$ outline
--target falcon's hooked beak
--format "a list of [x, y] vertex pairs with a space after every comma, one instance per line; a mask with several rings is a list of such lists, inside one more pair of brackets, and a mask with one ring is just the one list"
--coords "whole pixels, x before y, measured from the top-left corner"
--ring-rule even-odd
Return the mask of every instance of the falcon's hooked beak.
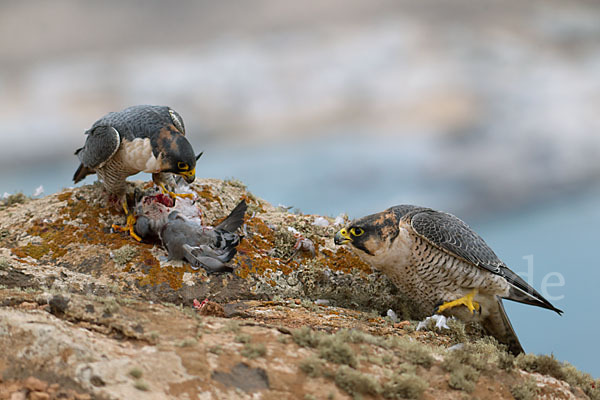
[[[192, 169], [192, 170], [180, 172], [178, 173], [183, 176], [186, 182], [189, 184], [193, 183], [195, 179], [195, 168]], [[203, 152], [200, 152], [196, 157], [196, 162], [203, 154]]]
[[185, 181], [189, 184], [193, 183], [195, 179], [195, 167], [194, 169], [187, 171], [180, 172], [179, 174], [183, 176]]
[[334, 238], [334, 242], [336, 245], [340, 245], [352, 242], [352, 240], [346, 228], [344, 228], [339, 231], [336, 234]]

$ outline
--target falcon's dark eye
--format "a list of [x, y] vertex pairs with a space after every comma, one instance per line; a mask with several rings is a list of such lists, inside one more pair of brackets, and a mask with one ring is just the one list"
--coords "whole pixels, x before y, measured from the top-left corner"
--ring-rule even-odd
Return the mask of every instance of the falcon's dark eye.
[[364, 229], [358, 227], [354, 227], [352, 228], [351, 228], [350, 232], [352, 235], [357, 237], [363, 235], [364, 233]]
[[178, 162], [177, 165], [178, 169], [182, 171], [186, 171], [189, 170], [189, 167], [187, 163], [183, 162]]
[[173, 123], [178, 130], [185, 135], [185, 129], [182, 118], [173, 110], [169, 109], [169, 114]]

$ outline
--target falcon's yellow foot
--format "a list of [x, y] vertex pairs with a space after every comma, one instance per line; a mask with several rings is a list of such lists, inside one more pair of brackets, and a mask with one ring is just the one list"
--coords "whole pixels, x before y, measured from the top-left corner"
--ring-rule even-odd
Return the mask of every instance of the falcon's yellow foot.
[[136, 221], [136, 217], [132, 214], [128, 214], [127, 217], [127, 222], [125, 226], [121, 226], [114, 224], [113, 223], [112, 228], [119, 231], [126, 232], [128, 231], [131, 237], [132, 237], [136, 240], [141, 242], [143, 240], [135, 233], [135, 229], [134, 229]]
[[447, 302], [444, 303], [437, 308], [437, 313], [440, 313], [445, 310], [458, 306], [463, 305], [467, 307], [472, 314], [475, 311], [480, 311], [480, 306], [478, 302], [473, 301], [475, 295], [477, 295], [478, 291], [477, 289], [473, 289], [473, 290], [464, 296], [460, 298], [453, 301]]
[[192, 199], [194, 198], [194, 194], [190, 193], [185, 193], [179, 194], [168, 190], [164, 185], [165, 184], [160, 184], [159, 186], [162, 190], [164, 194], [168, 194], [170, 197], [174, 198], [178, 197], [183, 198], [188, 198]]

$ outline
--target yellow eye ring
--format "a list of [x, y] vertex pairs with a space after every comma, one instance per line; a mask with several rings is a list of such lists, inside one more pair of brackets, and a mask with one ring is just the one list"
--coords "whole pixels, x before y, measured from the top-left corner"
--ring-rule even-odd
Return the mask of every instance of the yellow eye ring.
[[352, 227], [354, 228], [351, 228], [350, 232], [352, 235], [357, 237], [363, 235], [365, 231], [364, 230], [364, 229], [356, 227]]
[[189, 166], [184, 162], [178, 162], [177, 165], [178, 169], [181, 170], [185, 171], [189, 169]]

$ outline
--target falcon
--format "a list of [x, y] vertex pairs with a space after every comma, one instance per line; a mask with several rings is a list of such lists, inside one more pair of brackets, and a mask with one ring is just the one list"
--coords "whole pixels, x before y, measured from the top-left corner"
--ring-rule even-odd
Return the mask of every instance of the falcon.
[[136, 105], [117, 112], [108, 113], [94, 123], [90, 129], [85, 132], [87, 136], [84, 146], [75, 152], [81, 162], [72, 179], [76, 184], [88, 175], [96, 173], [105, 189], [119, 199], [127, 218], [127, 223], [125, 227], [113, 225], [113, 228], [129, 232], [131, 236], [140, 242], [141, 238], [134, 231], [135, 217], [128, 209], [126, 197], [126, 178], [140, 172], [152, 173], [152, 179], [164, 192], [174, 196], [182, 196], [167, 190], [166, 186], [172, 186], [174, 174], [180, 175], [188, 183], [195, 181], [195, 167], [197, 159], [191, 145], [186, 138], [183, 119], [177, 112], [166, 106]]
[[362, 259], [388, 276], [405, 295], [421, 305], [423, 311], [433, 311], [448, 316], [454, 316], [462, 320], [480, 322], [486, 332], [508, 347], [509, 351], [516, 355], [524, 351], [504, 310], [502, 298], [536, 306], [562, 313], [502, 262], [482, 238], [460, 219], [450, 214], [423, 207], [408, 205], [399, 205], [378, 213], [355, 220], [335, 234], [334, 242], [338, 245], [349, 244]]

